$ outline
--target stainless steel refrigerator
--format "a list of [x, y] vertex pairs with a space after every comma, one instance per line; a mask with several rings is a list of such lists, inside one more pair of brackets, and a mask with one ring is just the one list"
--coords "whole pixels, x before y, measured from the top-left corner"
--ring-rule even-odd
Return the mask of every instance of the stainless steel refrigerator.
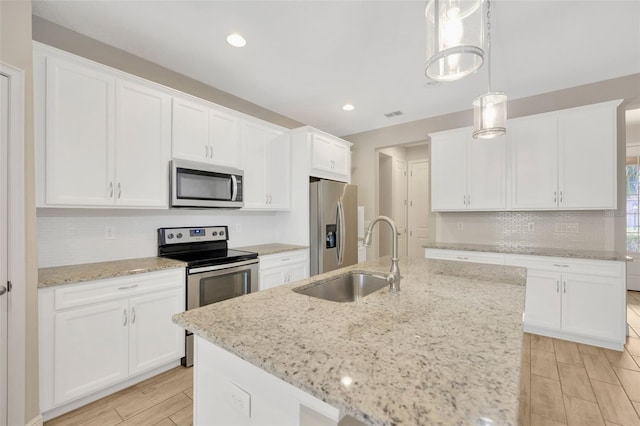
[[320, 180], [310, 183], [310, 254], [311, 258], [310, 275], [314, 275], [352, 265], [357, 263], [357, 186], [328, 180]]

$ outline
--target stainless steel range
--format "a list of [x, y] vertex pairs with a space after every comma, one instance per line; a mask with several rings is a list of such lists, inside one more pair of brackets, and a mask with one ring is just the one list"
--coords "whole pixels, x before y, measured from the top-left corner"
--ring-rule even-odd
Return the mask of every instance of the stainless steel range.
[[[186, 274], [186, 310], [194, 309], [203, 306], [250, 293], [258, 290], [258, 254], [239, 250], [228, 249], [228, 226], [207, 226], [188, 228], [158, 228], [158, 256], [184, 261], [187, 263]], [[193, 334], [186, 330], [186, 348], [182, 364], [188, 367], [193, 366]]]

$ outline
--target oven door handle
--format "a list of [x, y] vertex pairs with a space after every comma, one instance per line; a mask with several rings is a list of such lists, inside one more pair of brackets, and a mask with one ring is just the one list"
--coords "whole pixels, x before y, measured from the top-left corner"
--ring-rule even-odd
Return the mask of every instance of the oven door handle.
[[194, 268], [189, 268], [188, 273], [189, 275], [198, 273], [214, 271], [228, 269], [247, 265], [256, 264], [260, 262], [256, 259], [231, 263], [219, 265]]

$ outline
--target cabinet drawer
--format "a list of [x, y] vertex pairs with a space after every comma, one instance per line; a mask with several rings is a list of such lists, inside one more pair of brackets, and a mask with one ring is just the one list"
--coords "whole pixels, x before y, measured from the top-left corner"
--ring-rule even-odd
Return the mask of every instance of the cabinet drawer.
[[306, 262], [308, 257], [306, 249], [262, 256], [259, 257], [260, 263], [260, 270], [262, 271], [266, 269], [282, 266], [289, 265], [301, 262]]
[[479, 252], [461, 251], [457, 250], [435, 249], [425, 248], [425, 258], [431, 259], [452, 260], [478, 263], [495, 264], [499, 265], [504, 264], [504, 255], [497, 253]]
[[54, 301], [55, 311], [59, 310], [122, 298], [167, 288], [184, 287], [185, 272], [183, 268], [173, 269], [106, 279], [75, 284], [54, 289]]
[[572, 259], [557, 257], [547, 257], [524, 255], [507, 255], [504, 262], [508, 265], [525, 267], [531, 269], [564, 273], [573, 273], [599, 276], [618, 277], [624, 277], [625, 266], [624, 262]]

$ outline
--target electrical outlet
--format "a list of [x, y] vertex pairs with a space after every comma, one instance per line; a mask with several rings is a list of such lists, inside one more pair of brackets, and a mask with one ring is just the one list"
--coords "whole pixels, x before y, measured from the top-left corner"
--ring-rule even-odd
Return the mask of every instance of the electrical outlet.
[[530, 232], [534, 232], [535, 230], [535, 223], [528, 223], [527, 226], [527, 230]]
[[114, 240], [115, 238], [115, 228], [112, 226], [105, 226], [104, 231], [104, 239], [107, 240]]
[[464, 230], [464, 226], [463, 222], [458, 222], [457, 225], [457, 229], [458, 231], [462, 231]]
[[579, 233], [579, 224], [577, 223], [571, 223], [566, 225], [566, 232], [569, 233]]

